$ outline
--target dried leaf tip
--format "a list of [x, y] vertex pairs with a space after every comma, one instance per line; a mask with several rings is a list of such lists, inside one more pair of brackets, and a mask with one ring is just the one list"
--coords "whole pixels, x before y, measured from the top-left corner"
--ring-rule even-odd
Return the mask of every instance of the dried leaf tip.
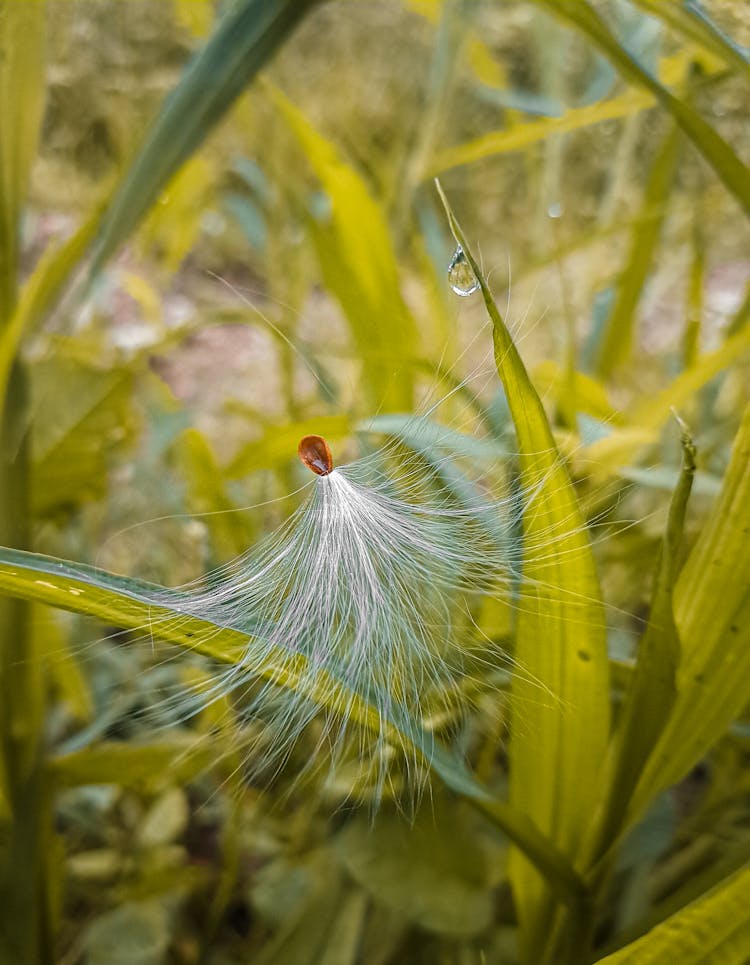
[[317, 435], [306, 435], [300, 441], [298, 448], [298, 454], [300, 459], [306, 467], [319, 476], [324, 476], [330, 474], [334, 467], [330, 449], [325, 439]]

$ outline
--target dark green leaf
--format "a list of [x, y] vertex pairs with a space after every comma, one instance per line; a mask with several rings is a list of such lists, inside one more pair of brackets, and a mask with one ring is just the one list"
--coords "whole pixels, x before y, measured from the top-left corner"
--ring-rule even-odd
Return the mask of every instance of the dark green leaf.
[[674, 95], [644, 69], [618, 41], [601, 16], [587, 0], [533, 0], [537, 5], [547, 10], [580, 31], [608, 58], [626, 80], [648, 90], [683, 130], [745, 210], [750, 215], [750, 172], [733, 150], [687, 101]]
[[308, 12], [320, 0], [280, 0], [271, 4], [265, 0], [242, 0], [221, 22], [215, 32], [187, 69], [182, 79], [162, 107], [104, 216], [95, 242], [92, 272], [97, 272], [139, 223], [175, 173], [206, 138], [249, 82], [266, 63]]

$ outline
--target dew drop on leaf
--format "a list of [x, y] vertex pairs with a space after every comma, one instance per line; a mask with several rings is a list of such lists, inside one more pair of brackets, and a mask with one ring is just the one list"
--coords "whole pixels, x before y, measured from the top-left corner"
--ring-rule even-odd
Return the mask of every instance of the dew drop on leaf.
[[478, 290], [479, 283], [467, 259], [462, 247], [458, 245], [450, 261], [448, 268], [448, 282], [453, 292], [459, 296], [466, 297]]

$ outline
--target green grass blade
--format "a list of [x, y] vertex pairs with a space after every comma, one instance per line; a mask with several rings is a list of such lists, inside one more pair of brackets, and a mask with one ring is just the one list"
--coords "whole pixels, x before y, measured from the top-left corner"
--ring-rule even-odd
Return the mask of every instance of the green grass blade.
[[605, 327], [597, 358], [597, 372], [602, 377], [609, 375], [616, 365], [626, 359], [631, 347], [635, 312], [649, 273], [667, 212], [667, 202], [677, 166], [681, 136], [680, 128], [673, 124], [655, 158], [646, 187], [640, 215], [633, 228], [629, 257], [618, 286], [616, 298]]
[[354, 339], [362, 356], [370, 358], [366, 371], [372, 404], [387, 411], [410, 409], [412, 404], [412, 373], [394, 376], [394, 370], [403, 358], [413, 355], [416, 341], [416, 325], [401, 295], [398, 265], [387, 221], [382, 208], [370, 193], [362, 177], [342, 157], [336, 147], [316, 130], [298, 108], [279, 91], [269, 87], [273, 101], [297, 140], [325, 192], [331, 207], [330, 224], [321, 223], [311, 217], [308, 225], [317, 253], [326, 286], [338, 299], [349, 321]]
[[246, 513], [239, 513], [226, 488], [223, 474], [208, 439], [196, 428], [188, 428], [183, 431], [172, 447], [173, 456], [184, 481], [186, 510], [202, 519], [210, 534], [214, 560], [221, 562], [229, 561], [244, 553], [254, 540], [255, 530]]
[[177, 784], [185, 782], [211, 766], [216, 760], [216, 752], [199, 739], [190, 743], [179, 739], [169, 742], [140, 744], [121, 741], [103, 741], [89, 747], [52, 758], [48, 763], [48, 771], [58, 787], [71, 787], [94, 784], [113, 784], [121, 786], [136, 786], [145, 781], [158, 779], [161, 774], [169, 773]]
[[750, 527], [750, 410], [748, 406], [737, 436], [721, 494], [677, 581], [674, 597], [674, 614], [682, 645], [682, 657], [677, 678], [677, 699], [668, 722], [642, 774], [633, 799], [632, 816], [637, 817], [658, 792], [679, 780], [726, 731], [750, 700], [750, 557], [747, 550]]
[[220, 23], [215, 32], [187, 69], [182, 79], [167, 99], [148, 132], [144, 142], [127, 171], [103, 220], [95, 243], [92, 273], [97, 272], [139, 223], [178, 169], [202, 143], [247, 84], [267, 62], [301, 20], [319, 0], [243, 0]]
[[691, 3], [680, 0], [632, 0], [633, 3], [647, 13], [659, 19], [686, 40], [699, 45], [721, 58], [728, 68], [739, 72], [750, 81], [750, 61], [744, 51], [723, 34], [701, 9], [700, 13]]
[[[383, 727], [381, 713], [364, 699], [323, 671], [311, 678], [302, 654], [293, 660], [280, 648], [264, 650], [265, 657], [254, 664], [247, 658], [252, 639], [240, 631], [184, 613], [179, 607], [188, 599], [178, 591], [172, 592], [173, 605], [152, 603], [155, 593], [169, 593], [164, 588], [90, 567], [32, 553], [0, 548], [0, 594], [47, 604], [70, 611], [94, 616], [112, 625], [133, 629], [148, 627], [166, 641], [228, 664], [242, 660], [248, 671], [279, 686], [302, 694], [311, 702], [376, 733]], [[574, 903], [583, 886], [567, 858], [546, 838], [522, 812], [495, 799], [465, 767], [461, 761], [413, 722], [386, 723], [391, 740], [398, 746], [410, 748], [420, 754], [444, 783], [485, 813], [532, 861], [559, 895]]]
[[[728, 337], [725, 342], [716, 349], [699, 357], [694, 365], [682, 372], [664, 389], [632, 407], [628, 414], [628, 422], [633, 426], [643, 429], [655, 429], [661, 427], [668, 419], [672, 409], [681, 409], [695, 393], [724, 370], [740, 360], [750, 352], [750, 326], [745, 319], [735, 332]], [[734, 325], [729, 325], [730, 332]]]
[[524, 150], [551, 137], [584, 129], [593, 125], [630, 116], [653, 106], [654, 98], [643, 91], [629, 91], [622, 95], [582, 107], [569, 109], [560, 118], [548, 118], [516, 124], [506, 129], [492, 131], [470, 140], [438, 151], [427, 166], [425, 177], [439, 175], [452, 168], [476, 162], [488, 157]]
[[[599, 123], [631, 117], [639, 112], [653, 107], [657, 101], [653, 93], [642, 89], [634, 88], [614, 97], [568, 110], [560, 117], [548, 118], [515, 124], [505, 129], [493, 131], [463, 143], [440, 150], [431, 160], [425, 176], [433, 176], [451, 168], [475, 162], [491, 156], [521, 151], [535, 144], [546, 141], [552, 136], [578, 131]], [[693, 58], [681, 54], [663, 61], [663, 73], [671, 83], [683, 83], [688, 74]]]
[[750, 280], [745, 286], [745, 293], [743, 301], [726, 330], [727, 336], [731, 337], [744, 329], [750, 319]]
[[[50, 880], [54, 876], [48, 859], [52, 817], [46, 804], [40, 760], [43, 752], [45, 691], [41, 665], [33, 651], [27, 609], [19, 600], [4, 600], [0, 602], [0, 775], [3, 786], [3, 806], [9, 822], [3, 826], [0, 853], [0, 905], [4, 919], [0, 932], [0, 960], [26, 965], [52, 962]], [[8, 330], [17, 299], [20, 219], [37, 146], [45, 99], [47, 3], [0, 3], [0, 334]], [[0, 541], [25, 546], [29, 537], [28, 504], [28, 379], [18, 359], [10, 358], [0, 384]]]
[[680, 640], [673, 613], [673, 590], [677, 574], [677, 562], [687, 506], [695, 471], [695, 450], [691, 439], [683, 428], [682, 435], [683, 460], [681, 472], [671, 500], [667, 526], [662, 542], [657, 568], [648, 625], [639, 645], [637, 662], [613, 741], [611, 779], [608, 783], [606, 804], [595, 850], [599, 853], [608, 849], [619, 834], [629, 801], [645, 764], [668, 719], [677, 696], [676, 679], [680, 658]]
[[21, 209], [24, 202], [41, 123], [45, 97], [44, 73], [45, 69], [46, 3], [0, 3], [0, 330], [7, 321], [13, 309], [18, 271], [18, 234]]
[[750, 869], [746, 868], [739, 871], [707, 894], [672, 916], [641, 938], [617, 952], [599, 960], [599, 965], [661, 965], [667, 961], [683, 965], [740, 965], [747, 961], [747, 952], [750, 947], [750, 919], [747, 913], [750, 903]]
[[36, 329], [65, 288], [83, 256], [97, 229], [103, 206], [98, 206], [80, 226], [72, 236], [60, 246], [45, 253], [24, 285], [8, 325], [0, 330], [0, 411], [2, 410], [8, 380], [13, 362], [23, 338]]
[[649, 91], [682, 129], [711, 166], [730, 192], [734, 195], [746, 213], [750, 215], [750, 171], [731, 148], [688, 102], [677, 97], [646, 71], [639, 64], [617, 40], [603, 19], [587, 0], [533, 0], [538, 6], [547, 10], [585, 35], [610, 61], [624, 79]]
[[[55, 354], [36, 362], [31, 383], [33, 431], [30, 448], [31, 459], [28, 491], [32, 513], [36, 519], [48, 518], [106, 492], [108, 466], [113, 449], [133, 438], [138, 421], [133, 408], [134, 374], [131, 366], [105, 367], [91, 362], [84, 352], [77, 351], [75, 341], [58, 339], [52, 342]], [[75, 385], [75, 392], [68, 391], [71, 385]]]
[[[493, 323], [496, 362], [516, 428], [520, 457], [521, 484], [526, 496], [523, 527], [524, 546], [528, 547], [522, 567], [522, 587], [515, 656], [523, 671], [513, 678], [514, 711], [510, 749], [511, 767], [511, 803], [534, 822], [573, 861], [579, 856], [580, 845], [598, 797], [609, 732], [609, 672], [603, 612], [591, 548], [571, 481], [558, 453], [544, 409], [463, 234], [438, 185], [454, 236], [463, 248], [481, 286], [486, 307]], [[511, 877], [528, 957], [532, 960], [544, 943], [552, 914], [548, 891], [535, 870], [516, 853], [511, 864]]]

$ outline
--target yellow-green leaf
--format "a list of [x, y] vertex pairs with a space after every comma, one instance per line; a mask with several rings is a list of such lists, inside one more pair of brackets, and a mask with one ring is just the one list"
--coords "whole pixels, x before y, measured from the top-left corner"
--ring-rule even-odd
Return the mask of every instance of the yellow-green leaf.
[[669, 188], [675, 176], [682, 137], [679, 127], [673, 125], [667, 134], [655, 159], [646, 186], [640, 216], [633, 227], [629, 257], [619, 282], [616, 297], [605, 326], [601, 343], [598, 348], [597, 369], [600, 376], [607, 376], [618, 363], [624, 361], [630, 350], [635, 312], [646, 282], [667, 212], [666, 200], [669, 196]]
[[[573, 380], [573, 400], [575, 411], [584, 413], [603, 422], [616, 425], [622, 421], [622, 415], [614, 407], [608, 396], [605, 386], [597, 379], [584, 373], [576, 371]], [[533, 373], [534, 382], [541, 396], [546, 396], [549, 392], [554, 398], [559, 395], [567, 375], [563, 368], [551, 359], [545, 359], [534, 368]]]
[[309, 227], [317, 252], [326, 285], [338, 299], [351, 325], [353, 336], [363, 356], [369, 358], [367, 374], [375, 405], [387, 411], [411, 408], [411, 375], [407, 370], [396, 378], [394, 371], [401, 359], [414, 353], [417, 327], [401, 296], [397, 262], [387, 222], [382, 209], [370, 193], [362, 178], [341, 156], [336, 147], [316, 130], [298, 108], [276, 89], [269, 87], [272, 99], [302, 148], [326, 195], [331, 207], [330, 219], [318, 221], [310, 217]]
[[48, 764], [48, 768], [56, 783], [65, 788], [85, 784], [113, 784], [130, 786], [149, 781], [161, 780], [168, 773], [171, 781], [184, 782], [206, 769], [216, 760], [217, 755], [205, 741], [187, 741], [180, 739], [168, 742], [142, 744], [121, 742], [102, 742], [78, 751], [52, 758]]
[[[55, 513], [100, 495], [106, 489], [108, 457], [132, 435], [135, 417], [129, 406], [132, 397], [133, 372], [126, 368], [105, 369], [91, 365], [74, 341], [58, 340], [55, 344], [55, 354], [38, 361], [33, 370], [32, 389], [32, 409], [35, 426], [32, 449], [31, 484], [32, 507], [38, 515]], [[70, 386], [75, 386], [75, 392], [68, 391]]]
[[695, 364], [675, 378], [666, 388], [633, 407], [628, 415], [628, 420], [633, 426], [637, 426], [645, 430], [659, 428], [668, 419], [672, 408], [679, 409], [700, 389], [723, 370], [737, 361], [750, 351], [750, 325], [746, 325], [734, 333], [718, 348], [711, 352], [699, 357]]
[[677, 33], [687, 40], [700, 45], [722, 59], [729, 68], [739, 71], [750, 81], [750, 62], [742, 49], [722, 33], [709, 18], [706, 12], [695, 4], [681, 0], [631, 0], [640, 8], [651, 15], [660, 19]]
[[586, 0], [533, 0], [537, 5], [547, 10], [584, 34], [610, 61], [624, 79], [650, 92], [683, 130], [746, 212], [750, 215], [750, 171], [730, 146], [703, 118], [688, 101], [674, 95], [654, 77], [648, 73], [616, 38], [599, 12]]
[[[557, 450], [545, 412], [483, 276], [441, 191], [451, 227], [479, 282], [494, 329], [495, 358], [516, 429], [525, 506], [523, 526], [524, 553], [515, 655], [522, 672], [514, 676], [510, 788], [512, 806], [526, 815], [574, 862], [579, 855], [580, 846], [600, 792], [600, 781], [609, 733], [609, 675], [604, 616], [590, 542], [569, 476]], [[527, 956], [532, 961], [544, 944], [551, 922], [550, 892], [537, 872], [517, 851], [511, 860], [510, 873]]]
[[676, 678], [680, 660], [680, 640], [673, 613], [673, 589], [677, 573], [677, 560], [689, 495], [691, 491], [695, 469], [695, 450], [690, 437], [683, 428], [682, 436], [683, 458], [682, 470], [672, 497], [667, 524], [657, 564], [648, 625], [639, 644], [636, 667], [628, 689], [611, 749], [611, 766], [608, 770], [607, 793], [601, 824], [597, 831], [596, 853], [606, 851], [618, 837], [631, 795], [637, 784], [642, 770], [668, 719], [677, 696]]
[[546, 118], [513, 125], [505, 129], [492, 131], [466, 142], [439, 151], [429, 164], [426, 176], [434, 176], [452, 168], [476, 162], [488, 157], [519, 151], [559, 134], [569, 133], [600, 123], [626, 117], [653, 106], [654, 99], [645, 93], [633, 91], [614, 98], [568, 110], [559, 118]]
[[[519, 151], [559, 134], [570, 133], [600, 123], [628, 117], [653, 106], [656, 102], [654, 95], [644, 90], [633, 89], [617, 96], [580, 107], [567, 110], [561, 117], [548, 118], [517, 124], [501, 130], [493, 131], [464, 143], [441, 150], [432, 160], [426, 173], [430, 175], [438, 174], [448, 169], [481, 160], [487, 157]], [[660, 75], [665, 84], [679, 83], [684, 79], [694, 59], [693, 55], [682, 53], [662, 60]]]
[[0, 159], [0, 329], [5, 324], [13, 308], [17, 280], [19, 219], [35, 154], [45, 97], [44, 72], [45, 68], [46, 4], [35, 2], [7, 2], [0, 4]]
[[31, 553], [0, 547], [0, 593], [93, 616], [119, 627], [137, 629], [147, 628], [164, 640], [225, 663], [238, 664], [241, 660], [244, 671], [302, 696], [312, 704], [377, 734], [384, 728], [390, 742], [422, 757], [445, 784], [488, 816], [526, 854], [560, 896], [572, 902], [578, 900], [583, 885], [568, 859], [539, 831], [524, 813], [494, 798], [457, 757], [413, 721], [389, 721], [363, 697], [323, 670], [312, 672], [304, 656], [267, 643], [261, 648], [254, 648], [252, 635], [190, 614], [188, 595], [86, 566]]
[[184, 431], [176, 443], [174, 448], [178, 463], [183, 472], [186, 489], [186, 500], [189, 511], [200, 518], [210, 531], [214, 552], [220, 561], [228, 561], [246, 552], [253, 540], [253, 530], [246, 513], [240, 512], [226, 492], [222, 473], [206, 437], [194, 427]]
[[668, 962], [686, 965], [745, 965], [750, 944], [750, 869], [746, 868], [732, 875], [728, 880], [669, 918], [636, 941], [615, 953], [599, 960], [598, 965], [661, 965]]
[[675, 587], [674, 614], [682, 645], [682, 657], [677, 678], [677, 698], [668, 722], [650, 757], [636, 790], [631, 811], [635, 818], [658, 792], [681, 778], [721, 736], [750, 700], [750, 556], [747, 549], [750, 536], [750, 410], [748, 406], [736, 439], [721, 493], [707, 522], [682, 571]]

